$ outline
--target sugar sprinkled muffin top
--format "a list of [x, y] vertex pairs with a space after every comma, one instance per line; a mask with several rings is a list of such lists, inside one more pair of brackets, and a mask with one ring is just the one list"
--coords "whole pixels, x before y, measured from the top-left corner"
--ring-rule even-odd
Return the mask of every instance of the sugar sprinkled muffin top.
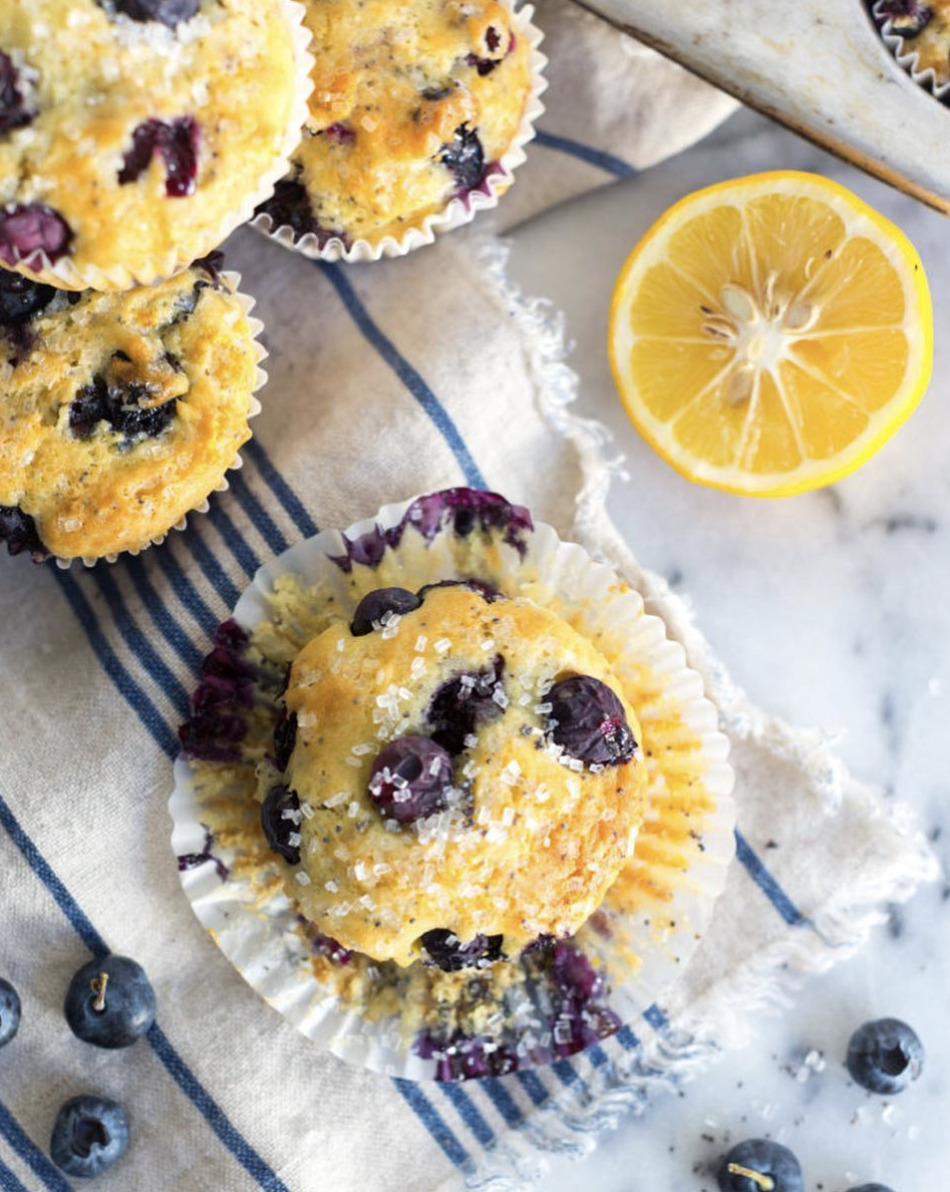
[[45, 286], [8, 271], [0, 275], [0, 535], [12, 552], [94, 558], [142, 548], [176, 524], [217, 486], [249, 434], [247, 421], [257, 377], [257, 356], [252, 329], [243, 307], [213, 263], [198, 264], [167, 282], [122, 293], [72, 293]]
[[258, 194], [289, 136], [299, 86], [290, 24], [280, 0], [71, 0], [6, 0], [0, 7], [0, 262], [23, 271], [40, 269], [43, 253], [52, 262], [70, 260], [86, 279], [93, 268], [108, 274], [152, 280], [216, 248], [230, 215], [237, 224], [244, 205]]
[[348, 244], [362, 238], [373, 245], [389, 234], [398, 237], [452, 200], [484, 186], [519, 129], [530, 86], [529, 46], [513, 32], [510, 8], [492, 0], [307, 0], [307, 21], [314, 34], [314, 86], [304, 138], [295, 156], [294, 170], [261, 209], [278, 225], [290, 226], [299, 237], [312, 232], [322, 245], [335, 235]]
[[565, 937], [577, 930], [598, 905], [632, 850], [641, 815], [646, 772], [635, 746], [640, 728], [605, 660], [591, 644], [553, 613], [524, 599], [499, 598], [462, 584], [425, 590], [414, 609], [383, 615], [370, 632], [353, 633], [360, 624], [338, 621], [312, 640], [295, 659], [285, 699], [287, 715], [274, 741], [278, 772], [263, 772], [266, 829], [286, 861], [286, 886], [304, 915], [344, 947], [406, 965], [419, 958], [449, 968], [516, 954], [541, 936]]

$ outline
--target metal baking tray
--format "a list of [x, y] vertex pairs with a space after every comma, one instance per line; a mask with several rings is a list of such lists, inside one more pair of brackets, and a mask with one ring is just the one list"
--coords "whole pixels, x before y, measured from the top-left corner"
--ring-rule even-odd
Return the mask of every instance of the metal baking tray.
[[839, 156], [950, 215], [950, 109], [909, 77], [882, 41], [862, 0], [577, 0], [581, 4], [723, 90]]

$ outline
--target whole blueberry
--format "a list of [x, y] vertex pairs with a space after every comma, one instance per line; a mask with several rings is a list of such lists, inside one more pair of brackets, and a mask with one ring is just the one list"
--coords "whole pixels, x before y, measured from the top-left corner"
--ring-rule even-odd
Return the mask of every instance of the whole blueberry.
[[14, 987], [4, 979], [0, 978], [0, 1048], [10, 1042], [16, 1034], [20, 1024], [21, 1016], [21, 1006], [20, 999]]
[[64, 1012], [70, 1028], [81, 1040], [103, 1048], [114, 1049], [130, 1046], [149, 1030], [155, 1020], [156, 1000], [154, 991], [142, 967], [133, 960], [119, 955], [108, 955], [91, 961], [79, 969], [71, 980], [65, 999]]
[[43, 310], [57, 293], [55, 288], [29, 279], [16, 273], [4, 270], [0, 274], [0, 325], [15, 325], [25, 322]]
[[[804, 1192], [804, 1181], [801, 1168], [794, 1154], [787, 1148], [770, 1140], [760, 1139], [751, 1139], [738, 1143], [723, 1158], [717, 1174], [720, 1192], [782, 1192]], [[765, 1179], [771, 1180], [771, 1184], [766, 1183]]]
[[350, 625], [350, 631], [354, 637], [368, 635], [390, 615], [402, 616], [417, 609], [422, 603], [421, 597], [401, 587], [389, 587], [374, 590], [362, 598], [357, 607]]
[[16, 555], [26, 550], [36, 558], [43, 557], [48, 553], [39, 536], [34, 519], [16, 506], [0, 506], [0, 543], [5, 541], [10, 555]]
[[401, 823], [411, 823], [446, 808], [448, 792], [452, 784], [452, 762], [449, 753], [432, 739], [424, 736], [408, 735], [392, 741], [380, 752], [373, 764], [368, 793], [382, 814]]
[[457, 755], [467, 748], [466, 739], [479, 728], [490, 723], [502, 715], [504, 702], [504, 658], [497, 654], [490, 667], [478, 671], [461, 673], [441, 686], [434, 694], [427, 711], [427, 718], [433, 729], [432, 738], [452, 755]]
[[606, 684], [591, 676], [575, 675], [556, 683], [546, 697], [551, 706], [551, 737], [568, 755], [588, 764], [615, 765], [630, 761], [637, 745], [627, 722], [625, 711], [618, 697]]
[[503, 934], [488, 936], [479, 934], [465, 944], [448, 929], [433, 929], [423, 934], [420, 939], [424, 952], [424, 961], [444, 971], [457, 971], [471, 967], [482, 967], [502, 957]]
[[271, 849], [293, 865], [300, 864], [300, 855], [299, 825], [300, 821], [299, 809], [300, 805], [298, 795], [283, 785], [277, 785], [270, 790], [261, 807], [261, 823], [264, 834]]
[[91, 1178], [101, 1174], [113, 1166], [125, 1152], [129, 1137], [129, 1123], [124, 1110], [115, 1102], [106, 1098], [92, 1095], [80, 1095], [69, 1100], [60, 1109], [54, 1125], [50, 1146], [50, 1154], [55, 1164], [68, 1175], [79, 1178]]
[[872, 1092], [891, 1095], [901, 1092], [921, 1074], [924, 1058], [923, 1045], [913, 1029], [903, 1022], [892, 1018], [884, 1018], [863, 1024], [852, 1036], [848, 1046], [846, 1062], [849, 1073], [856, 1083]]
[[179, 23], [189, 20], [196, 15], [200, 7], [200, 0], [115, 0], [115, 7], [121, 13], [136, 21], [156, 21], [174, 29]]

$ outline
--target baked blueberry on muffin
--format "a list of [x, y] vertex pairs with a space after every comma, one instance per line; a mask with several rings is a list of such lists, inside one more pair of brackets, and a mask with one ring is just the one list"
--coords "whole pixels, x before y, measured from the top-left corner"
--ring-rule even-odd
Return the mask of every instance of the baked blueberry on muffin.
[[517, 21], [506, 4], [483, 0], [306, 0], [307, 22], [314, 35], [314, 86], [303, 140], [294, 157], [293, 170], [258, 211], [270, 217], [273, 228], [290, 227], [296, 241], [311, 234], [321, 249], [334, 238], [347, 247], [360, 240], [375, 245], [387, 237], [399, 237], [445, 209], [454, 198], [465, 200], [474, 191], [487, 191], [490, 177], [500, 191], [505, 182], [500, 161], [518, 133], [531, 87], [528, 40], [516, 31]]
[[950, 82], [950, 0], [877, 0], [872, 6], [872, 12], [879, 26], [901, 38], [901, 53], [916, 55], [915, 70], [920, 71], [933, 70], [936, 86], [942, 86]]
[[134, 281], [152, 281], [211, 251], [248, 213], [247, 208], [281, 174], [300, 125], [303, 76], [284, 0], [39, 0], [5, 0], [0, 7], [0, 263], [38, 277], [48, 263], [54, 267], [57, 284], [73, 288], [124, 288]]
[[0, 275], [0, 536], [12, 553], [91, 559], [142, 549], [174, 526], [217, 487], [250, 433], [247, 425], [260, 355], [244, 306], [210, 259], [163, 283], [118, 294], [60, 291], [5, 270]]
[[637, 721], [607, 663], [594, 646], [552, 612], [525, 599], [510, 599], [465, 582], [427, 586], [419, 595], [394, 587], [367, 593], [350, 621], [338, 619], [305, 646], [293, 663], [274, 742], [274, 766], [261, 768], [263, 829], [272, 847], [284, 860], [286, 889], [304, 917], [345, 949], [406, 966], [417, 960], [449, 971], [517, 955], [541, 937], [568, 938], [597, 907], [631, 853], [642, 814], [645, 777]]

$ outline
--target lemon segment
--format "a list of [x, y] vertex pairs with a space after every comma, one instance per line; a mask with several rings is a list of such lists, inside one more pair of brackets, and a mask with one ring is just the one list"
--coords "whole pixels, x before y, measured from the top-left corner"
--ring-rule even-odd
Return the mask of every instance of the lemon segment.
[[654, 225], [629, 256], [615, 285], [610, 313], [609, 358], [621, 399], [634, 425], [663, 458], [688, 479], [736, 493], [761, 496], [792, 495], [831, 483], [863, 464], [907, 418], [925, 391], [932, 367], [932, 317], [930, 297], [922, 263], [905, 234], [845, 188], [821, 176], [791, 171], [756, 175], [713, 186], [683, 198]]

